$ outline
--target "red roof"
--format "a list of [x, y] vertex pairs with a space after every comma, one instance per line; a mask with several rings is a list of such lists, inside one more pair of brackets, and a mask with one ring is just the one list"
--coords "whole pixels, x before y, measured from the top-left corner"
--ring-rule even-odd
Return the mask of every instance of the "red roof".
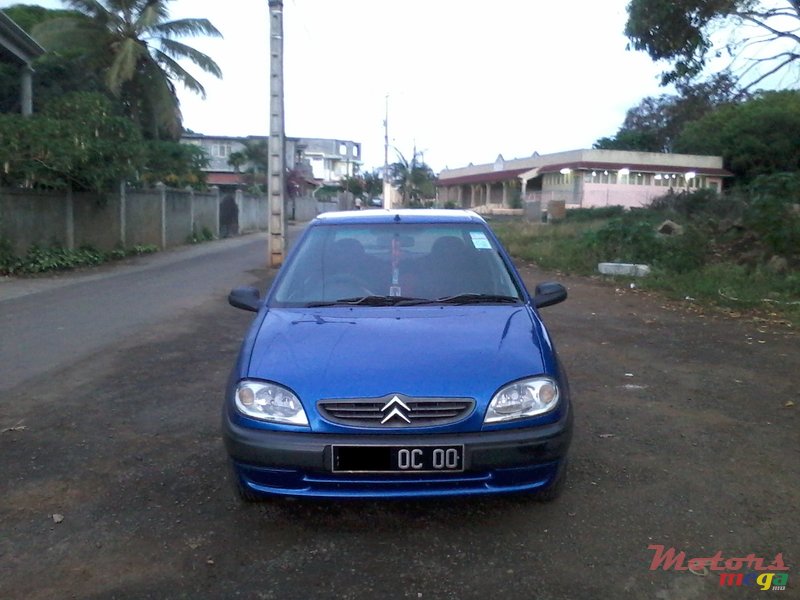
[[441, 186], [467, 184], [496, 183], [516, 179], [518, 175], [530, 170], [530, 167], [499, 171], [452, 177], [445, 179], [441, 179], [437, 181], [437, 186]]
[[210, 185], [237, 185], [244, 184], [243, 178], [241, 173], [208, 172], [207, 175], [207, 183]]

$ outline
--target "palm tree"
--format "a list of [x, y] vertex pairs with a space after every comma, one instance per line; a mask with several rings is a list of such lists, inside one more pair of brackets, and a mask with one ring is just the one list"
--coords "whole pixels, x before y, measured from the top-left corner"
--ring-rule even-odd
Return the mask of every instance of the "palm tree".
[[248, 159], [245, 153], [241, 151], [236, 151], [230, 153], [228, 157], [228, 164], [233, 167], [236, 173], [239, 173], [242, 166], [246, 164]]
[[250, 139], [243, 142], [244, 147], [242, 150], [233, 152], [228, 156], [228, 164], [232, 166], [238, 174], [244, 166], [245, 180], [255, 193], [263, 193], [262, 186], [266, 186], [268, 173], [269, 153], [268, 141], [265, 139]]
[[146, 137], [179, 139], [182, 129], [182, 119], [175, 87], [177, 82], [205, 98], [205, 91], [201, 83], [179, 64], [178, 60], [186, 59], [207, 73], [221, 78], [221, 70], [209, 56], [172, 38], [202, 35], [221, 37], [221, 33], [206, 19], [189, 19], [169, 20], [168, 0], [62, 0], [75, 12], [74, 16], [51, 19], [34, 28], [33, 35], [48, 50], [70, 54], [88, 53], [103, 72], [106, 86], [111, 94], [121, 101], [124, 111], [139, 124]]
[[436, 177], [432, 170], [424, 161], [417, 158], [422, 154], [414, 149], [411, 160], [407, 160], [399, 151], [395, 149], [399, 160], [389, 166], [389, 172], [390, 180], [402, 196], [403, 206], [422, 204], [421, 199], [433, 197]]

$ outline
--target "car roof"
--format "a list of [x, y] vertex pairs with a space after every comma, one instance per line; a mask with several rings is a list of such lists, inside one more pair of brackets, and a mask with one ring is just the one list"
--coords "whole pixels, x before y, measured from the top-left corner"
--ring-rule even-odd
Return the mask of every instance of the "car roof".
[[312, 223], [329, 225], [338, 224], [383, 223], [401, 222], [418, 223], [485, 223], [484, 219], [472, 211], [448, 209], [375, 209], [371, 210], [343, 211], [326, 212], [318, 215]]

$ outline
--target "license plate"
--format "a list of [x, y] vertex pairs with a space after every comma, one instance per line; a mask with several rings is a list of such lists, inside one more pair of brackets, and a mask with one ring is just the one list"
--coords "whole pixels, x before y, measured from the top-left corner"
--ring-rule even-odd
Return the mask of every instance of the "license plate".
[[428, 473], [459, 472], [464, 470], [463, 445], [435, 446], [332, 446], [332, 471], [354, 473]]

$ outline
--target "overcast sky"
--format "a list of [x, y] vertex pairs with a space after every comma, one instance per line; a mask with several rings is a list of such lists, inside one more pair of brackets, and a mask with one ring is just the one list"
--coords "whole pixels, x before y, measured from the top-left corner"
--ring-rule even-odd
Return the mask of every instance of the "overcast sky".
[[[615, 134], [627, 110], [645, 96], [663, 93], [657, 82], [661, 69], [644, 53], [627, 51], [623, 31], [628, 0], [573, 0], [569, 2], [517, 0], [284, 0], [285, 82], [285, 127], [287, 136], [334, 138], [361, 142], [365, 169], [383, 165], [385, 97], [389, 95], [389, 142], [410, 158], [414, 144], [434, 170], [493, 161], [501, 153], [506, 159], [587, 147], [600, 137]], [[187, 42], [216, 60], [224, 73], [223, 81], [195, 72], [209, 93], [205, 101], [181, 89], [179, 93], [186, 127], [203, 134], [240, 136], [268, 134], [268, 0], [172, 0], [171, 18], [206, 17], [225, 35], [223, 40], [197, 38]], [[52, 8], [64, 6], [59, 0], [28, 1]], [[390, 163], [397, 156], [390, 149]]]

